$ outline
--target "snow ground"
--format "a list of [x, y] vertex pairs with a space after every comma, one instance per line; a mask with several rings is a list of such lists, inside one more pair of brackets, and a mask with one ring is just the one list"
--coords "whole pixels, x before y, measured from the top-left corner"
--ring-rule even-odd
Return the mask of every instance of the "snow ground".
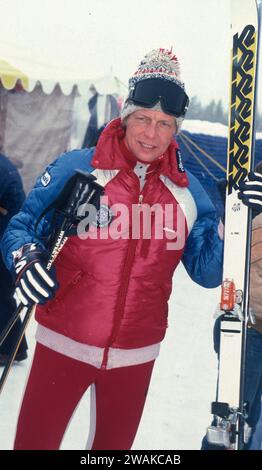
[[[175, 275], [173, 292], [170, 302], [169, 327], [158, 359], [155, 366], [147, 401], [142, 419], [133, 448], [137, 450], [199, 449], [202, 437], [210, 420], [210, 404], [215, 395], [217, 362], [212, 343], [212, 328], [214, 321], [213, 315], [219, 299], [220, 289], [203, 289], [189, 279], [183, 267], [179, 267]], [[30, 364], [30, 360], [13, 366], [0, 399], [0, 449], [12, 449], [17, 417], [23, 391]], [[72, 419], [65, 436], [61, 448], [70, 450], [79, 449], [84, 449], [87, 440], [89, 423], [89, 401], [87, 392], [80, 403]], [[32, 321], [27, 334], [30, 346], [29, 355], [33, 356], [35, 323]]]

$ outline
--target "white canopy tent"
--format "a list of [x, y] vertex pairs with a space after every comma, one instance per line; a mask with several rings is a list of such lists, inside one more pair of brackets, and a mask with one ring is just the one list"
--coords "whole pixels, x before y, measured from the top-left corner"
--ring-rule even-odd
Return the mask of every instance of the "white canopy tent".
[[26, 192], [32, 187], [37, 176], [58, 154], [69, 149], [81, 147], [89, 118], [89, 113], [87, 102], [91, 95], [89, 89], [91, 84], [94, 84], [99, 94], [104, 95], [113, 94], [121, 100], [125, 93], [125, 87], [117, 78], [112, 75], [84, 80], [54, 80], [31, 77], [6, 61], [0, 60], [0, 151], [12, 159], [19, 160], [24, 164], [21, 170]]

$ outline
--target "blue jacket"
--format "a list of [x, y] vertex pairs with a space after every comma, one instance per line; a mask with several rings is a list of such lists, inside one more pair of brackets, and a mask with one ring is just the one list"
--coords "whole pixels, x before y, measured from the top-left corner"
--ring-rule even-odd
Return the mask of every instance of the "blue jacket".
[[7, 157], [0, 153], [0, 207], [6, 210], [8, 212], [6, 214], [0, 213], [0, 240], [7, 226], [9, 221], [20, 209], [25, 199], [25, 195], [23, 190], [22, 181], [20, 176], [16, 168], [13, 164]]
[[[36, 243], [44, 247], [51, 231], [50, 222], [52, 215], [52, 211], [43, 217], [35, 232], [35, 223], [39, 216], [56, 198], [70, 177], [75, 173], [76, 169], [88, 172], [93, 172], [95, 168], [91, 165], [94, 149], [86, 149], [82, 150], [75, 150], [61, 155], [53, 162], [37, 180], [35, 186], [29, 194], [21, 211], [10, 221], [2, 242], [2, 253], [8, 269], [12, 270], [12, 252], [27, 243]], [[189, 190], [196, 205], [197, 211], [197, 217], [187, 241], [182, 261], [188, 273], [192, 280], [204, 287], [211, 288], [216, 287], [221, 283], [222, 273], [223, 243], [220, 239], [217, 232], [218, 220], [214, 206], [198, 180], [187, 171], [189, 182]]]

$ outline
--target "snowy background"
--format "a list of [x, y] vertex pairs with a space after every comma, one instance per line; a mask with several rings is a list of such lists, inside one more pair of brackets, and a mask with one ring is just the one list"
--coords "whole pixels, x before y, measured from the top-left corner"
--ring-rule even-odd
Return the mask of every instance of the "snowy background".
[[[74, 78], [81, 79], [111, 72], [125, 82], [137, 67], [138, 62], [147, 51], [159, 46], [166, 47], [174, 45], [174, 50], [181, 59], [183, 74], [189, 95], [197, 95], [205, 105], [211, 98], [222, 99], [224, 105], [228, 100], [228, 79], [230, 27], [228, 0], [202, 0], [198, 2], [191, 0], [167, 0], [163, 2], [148, 0], [136, 0], [132, 2], [92, 0], [56, 0], [52, 2], [52, 15], [49, 0], [0, 0], [2, 20], [0, 33], [1, 57], [36, 78], [53, 80], [66, 78], [68, 73], [74, 71]], [[169, 327], [153, 375], [144, 413], [133, 449], [199, 449], [202, 437], [210, 420], [210, 404], [215, 395], [217, 368], [216, 357], [213, 351], [212, 338], [213, 316], [219, 299], [220, 289], [205, 290], [192, 282], [181, 267], [175, 274], [173, 292], [170, 302]], [[31, 322], [27, 335], [29, 342], [29, 360], [12, 367], [10, 375], [0, 398], [0, 449], [11, 449], [13, 441], [20, 402], [33, 353], [35, 323]], [[84, 449], [87, 438], [89, 423], [89, 402], [87, 393], [83, 398], [71, 422], [62, 445], [62, 449]], [[225, 129], [218, 129], [218, 135], [228, 135]], [[258, 103], [260, 111], [262, 101], [259, 93]], [[197, 127], [194, 132], [203, 132], [203, 124], [200, 131]], [[198, 26], [197, 34], [195, 33], [196, 17]]]
[[[142, 420], [132, 449], [156, 450], [173, 449], [199, 449], [202, 437], [211, 418], [210, 411], [210, 404], [215, 396], [217, 363], [212, 344], [212, 329], [214, 321], [214, 312], [219, 301], [220, 289], [205, 289], [192, 282], [181, 265], [177, 270], [174, 277], [173, 292], [170, 302], [169, 325], [166, 337], [162, 345], [160, 355], [156, 363]], [[17, 417], [24, 388], [35, 344], [34, 338], [35, 324], [33, 320], [28, 331], [29, 348], [30, 359], [22, 363], [13, 366], [0, 399], [0, 449], [12, 449]], [[61, 448], [70, 450], [77, 449], [84, 449], [87, 440], [89, 424], [89, 392], [87, 392], [80, 403], [72, 419], [65, 436]]]

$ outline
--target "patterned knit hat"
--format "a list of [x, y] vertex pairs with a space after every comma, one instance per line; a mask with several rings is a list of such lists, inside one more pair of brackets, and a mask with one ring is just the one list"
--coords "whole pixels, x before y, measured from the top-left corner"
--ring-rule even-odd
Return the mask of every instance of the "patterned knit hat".
[[[184, 83], [181, 78], [180, 71], [180, 65], [176, 56], [171, 52], [173, 51], [161, 48], [150, 51], [144, 58], [143, 58], [139, 65], [138, 69], [135, 73], [129, 80], [129, 93], [139, 81], [154, 78], [161, 79], [173, 82], [184, 90]], [[123, 106], [121, 117], [122, 121], [132, 113], [140, 109], [144, 109], [142, 105], [135, 104], [130, 98], [127, 98]], [[184, 118], [184, 116], [179, 117], [175, 117], [177, 126], [177, 133], [179, 132]], [[151, 109], [165, 112], [162, 108], [159, 100], [155, 105], [150, 108]]]

